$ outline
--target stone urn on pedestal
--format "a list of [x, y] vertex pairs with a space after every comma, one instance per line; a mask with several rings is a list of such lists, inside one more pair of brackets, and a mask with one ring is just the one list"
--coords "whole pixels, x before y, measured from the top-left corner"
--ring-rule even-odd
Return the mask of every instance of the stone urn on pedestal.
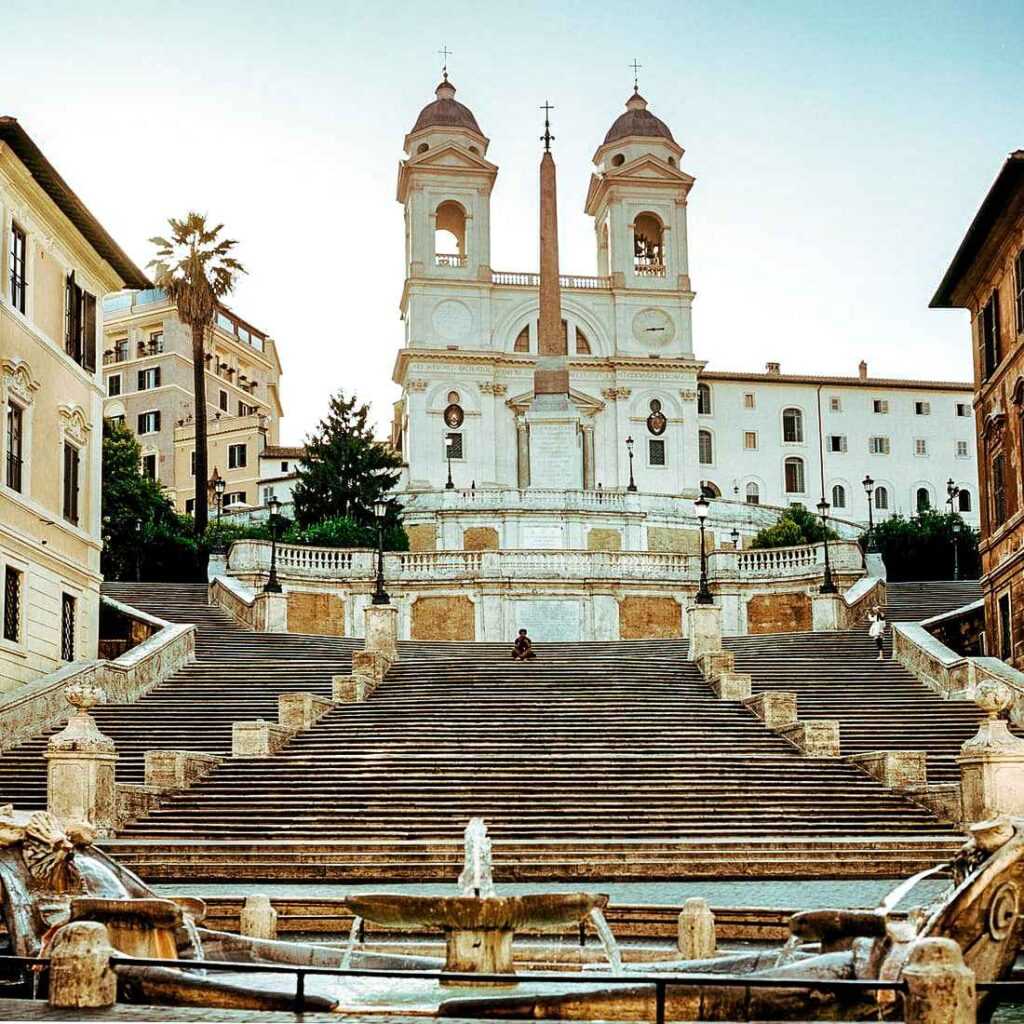
[[112, 829], [116, 823], [115, 765], [117, 756], [113, 741], [100, 731], [90, 712], [92, 708], [106, 701], [105, 690], [90, 682], [80, 682], [68, 685], [65, 695], [68, 702], [75, 710], [64, 729], [50, 739], [45, 757], [48, 762], [47, 806], [50, 813], [61, 820], [86, 819], [101, 831]]
[[1024, 816], [1024, 741], [1010, 732], [1003, 714], [1013, 703], [1014, 693], [1007, 685], [995, 679], [980, 684], [975, 690], [974, 700], [988, 716], [980, 722], [977, 734], [962, 745], [958, 761], [961, 771], [961, 782], [964, 816], [967, 821], [980, 821], [1000, 815]]

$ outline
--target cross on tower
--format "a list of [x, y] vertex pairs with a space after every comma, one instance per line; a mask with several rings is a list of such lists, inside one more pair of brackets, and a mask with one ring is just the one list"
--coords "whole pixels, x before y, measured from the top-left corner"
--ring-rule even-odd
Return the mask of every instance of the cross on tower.
[[545, 111], [545, 123], [544, 121], [545, 133], [539, 139], [545, 143], [545, 151], [550, 151], [550, 144], [555, 138], [550, 132], [549, 113], [554, 107], [547, 101], [539, 108]]
[[447, 57], [453, 55], [453, 52], [448, 50], [445, 43], [443, 44], [441, 49], [437, 53], [443, 57], [443, 64], [442, 71], [444, 80], [447, 81], [448, 77], [447, 68]]
[[635, 59], [630, 66], [634, 72], [634, 91], [638, 93], [638, 72], [642, 66]]

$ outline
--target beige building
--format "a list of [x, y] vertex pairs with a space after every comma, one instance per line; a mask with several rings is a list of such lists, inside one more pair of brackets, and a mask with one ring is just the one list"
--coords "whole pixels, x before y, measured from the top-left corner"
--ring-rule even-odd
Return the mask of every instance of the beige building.
[[99, 304], [104, 294], [126, 288], [147, 288], [149, 283], [81, 202], [14, 118], [0, 116], [0, 403], [0, 451], [3, 461], [0, 482], [0, 693], [28, 683], [66, 662], [97, 657], [101, 535], [102, 392], [97, 356], [100, 341]]
[[[191, 330], [179, 320], [174, 304], [158, 289], [112, 295], [103, 303], [105, 417], [122, 420], [136, 435], [142, 447], [142, 470], [165, 486], [179, 511], [190, 512], [195, 498], [194, 455], [195, 445]], [[259, 504], [259, 458], [266, 444], [277, 444], [281, 409], [279, 389], [281, 370], [274, 342], [267, 335], [222, 306], [210, 333], [206, 355], [210, 474], [225, 478], [225, 504]]]

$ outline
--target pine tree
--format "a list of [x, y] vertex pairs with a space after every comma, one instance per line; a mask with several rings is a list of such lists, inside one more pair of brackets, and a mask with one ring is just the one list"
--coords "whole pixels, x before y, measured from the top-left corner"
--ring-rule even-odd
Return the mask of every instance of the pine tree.
[[400, 517], [400, 505], [387, 497], [399, 479], [400, 458], [385, 445], [375, 440], [368, 424], [369, 409], [366, 404], [358, 404], [356, 396], [348, 398], [340, 391], [330, 399], [328, 414], [307, 439], [305, 457], [298, 470], [298, 478], [293, 494], [296, 521], [302, 528], [329, 519], [348, 518], [360, 526], [375, 528], [374, 503], [381, 499], [389, 501], [386, 527], [396, 526]]

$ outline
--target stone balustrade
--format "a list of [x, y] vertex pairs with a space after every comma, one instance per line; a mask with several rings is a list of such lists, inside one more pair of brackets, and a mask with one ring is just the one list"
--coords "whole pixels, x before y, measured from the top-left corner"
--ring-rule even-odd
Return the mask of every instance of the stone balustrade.
[[270, 593], [252, 588], [228, 576], [218, 575], [209, 582], [209, 603], [218, 605], [230, 613], [242, 625], [256, 632], [287, 632], [287, 599], [283, 593]]
[[211, 771], [225, 759], [219, 756], [203, 752], [184, 750], [150, 750], [145, 752], [144, 767], [145, 784], [158, 792], [176, 791], [188, 788]]

